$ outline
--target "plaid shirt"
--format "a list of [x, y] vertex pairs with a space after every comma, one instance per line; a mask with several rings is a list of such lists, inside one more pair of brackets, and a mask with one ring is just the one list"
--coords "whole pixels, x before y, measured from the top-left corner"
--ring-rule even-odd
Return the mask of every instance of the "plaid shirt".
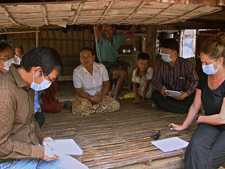
[[38, 159], [42, 157], [44, 153], [42, 147], [38, 145], [40, 140], [38, 134], [40, 130], [37, 125], [33, 118], [34, 110], [34, 93], [31, 89], [27, 88], [27, 84], [23, 81], [17, 71], [16, 66], [11, 66], [10, 71], [5, 74], [0, 76], [0, 128], [0, 161], [4, 160], [13, 159], [36, 158]]
[[176, 62], [173, 66], [160, 60], [156, 65], [154, 70], [152, 83], [153, 83], [154, 88], [159, 91], [164, 87], [165, 87], [169, 90], [182, 91], [187, 92], [190, 96], [190, 94], [194, 93], [195, 90], [198, 84], [198, 77], [193, 64], [186, 60], [182, 58], [178, 57]]

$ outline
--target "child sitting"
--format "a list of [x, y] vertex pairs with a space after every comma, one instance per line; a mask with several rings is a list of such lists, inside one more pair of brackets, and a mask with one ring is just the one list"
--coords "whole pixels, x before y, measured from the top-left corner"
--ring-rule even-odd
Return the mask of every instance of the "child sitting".
[[146, 53], [140, 53], [138, 56], [137, 60], [136, 67], [133, 71], [132, 76], [132, 85], [133, 91], [135, 94], [135, 98], [134, 103], [139, 103], [145, 99], [147, 98], [151, 98], [152, 91], [151, 78], [152, 80], [153, 71], [152, 67], [149, 66], [149, 55]]

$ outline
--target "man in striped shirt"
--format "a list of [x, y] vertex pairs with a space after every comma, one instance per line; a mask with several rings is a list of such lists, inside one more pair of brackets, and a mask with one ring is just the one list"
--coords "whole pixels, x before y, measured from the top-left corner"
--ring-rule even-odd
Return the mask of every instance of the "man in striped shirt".
[[[198, 84], [198, 77], [193, 64], [186, 60], [178, 56], [179, 52], [179, 47], [178, 42], [174, 39], [165, 39], [160, 42], [160, 52], [161, 58], [155, 66], [152, 82], [155, 89], [153, 93], [152, 98], [156, 105], [162, 109], [166, 111], [177, 113], [183, 113], [187, 112], [193, 100], [194, 96], [195, 89]], [[169, 96], [168, 90], [177, 91], [182, 94], [173, 97]]]

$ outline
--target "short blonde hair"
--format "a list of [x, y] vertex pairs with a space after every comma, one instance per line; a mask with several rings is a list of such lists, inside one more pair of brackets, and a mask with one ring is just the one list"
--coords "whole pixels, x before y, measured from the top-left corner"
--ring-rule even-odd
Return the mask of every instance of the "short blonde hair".
[[215, 39], [210, 39], [212, 38], [205, 40], [205, 41], [202, 45], [200, 49], [200, 53], [201, 52], [208, 55], [210, 58], [215, 59], [224, 58], [224, 66], [225, 64], [225, 41], [224, 43], [221, 39], [221, 37], [219, 37]]

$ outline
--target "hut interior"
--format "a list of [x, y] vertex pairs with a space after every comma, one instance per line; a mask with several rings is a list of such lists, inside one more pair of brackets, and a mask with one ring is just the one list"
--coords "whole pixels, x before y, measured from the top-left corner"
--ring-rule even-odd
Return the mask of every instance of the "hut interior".
[[[157, 40], [160, 32], [164, 32], [180, 36], [181, 30], [191, 29], [197, 31], [196, 57], [198, 53], [198, 46], [205, 37], [212, 36], [225, 31], [225, 0], [127, 0], [21, 0], [9, 0], [6, 2], [0, 1], [0, 39], [8, 41], [13, 46], [23, 46], [25, 51], [38, 46], [52, 47], [60, 53], [63, 64], [63, 71], [59, 78], [60, 88], [58, 98], [62, 101], [73, 101], [75, 93], [73, 88], [72, 79], [73, 70], [79, 63], [79, 52], [84, 47], [88, 47], [95, 48], [95, 39], [92, 26], [100, 24], [115, 24], [118, 31], [130, 31], [135, 35], [131, 38], [128, 38], [124, 46], [120, 49], [119, 53], [121, 58], [130, 63], [132, 69], [137, 54], [141, 51], [145, 51], [154, 57], [152, 65], [157, 58]], [[43, 134], [55, 138], [74, 138], [84, 151], [84, 155], [77, 158], [92, 169], [107, 169], [111, 168], [130, 169], [136, 168], [151, 169], [182, 169], [184, 150], [177, 151], [169, 153], [163, 153], [151, 144], [151, 140], [155, 139], [153, 135], [160, 130], [160, 138], [165, 138], [173, 136], [178, 136], [188, 141], [195, 126], [183, 133], [168, 130], [168, 124], [171, 122], [180, 122], [185, 118], [185, 114], [175, 114], [168, 112], [164, 112], [151, 106], [151, 100], [141, 105], [134, 105], [128, 100], [121, 102], [121, 109], [119, 112], [104, 114], [96, 114], [85, 118], [72, 115], [71, 110], [64, 110], [57, 114], [46, 114], [47, 120], [42, 130]]]

